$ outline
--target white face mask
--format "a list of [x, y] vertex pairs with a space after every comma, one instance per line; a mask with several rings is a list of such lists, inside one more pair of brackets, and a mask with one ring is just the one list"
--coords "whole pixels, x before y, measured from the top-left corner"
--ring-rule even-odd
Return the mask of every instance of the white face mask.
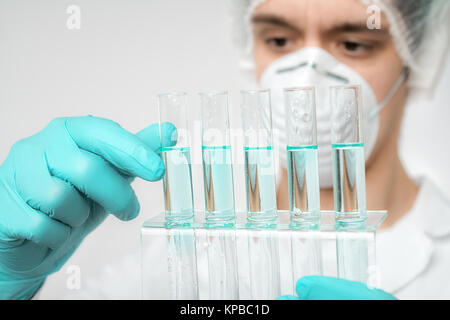
[[378, 103], [374, 92], [368, 83], [356, 72], [338, 61], [326, 51], [320, 48], [308, 47], [278, 59], [267, 68], [261, 77], [260, 84], [263, 88], [271, 88], [272, 98], [273, 129], [277, 131], [275, 135], [279, 140], [274, 142], [279, 144], [280, 160], [282, 164], [286, 165], [286, 127], [283, 89], [288, 87], [303, 86], [316, 86], [316, 94], [317, 140], [319, 150], [319, 179], [321, 188], [332, 188], [332, 173], [330, 108], [329, 87], [335, 85], [360, 85], [361, 89], [363, 112], [362, 122], [365, 151], [365, 158], [368, 159], [374, 147], [379, 129], [379, 112], [396, 92], [407, 76], [407, 72], [403, 72], [401, 76], [383, 101]]

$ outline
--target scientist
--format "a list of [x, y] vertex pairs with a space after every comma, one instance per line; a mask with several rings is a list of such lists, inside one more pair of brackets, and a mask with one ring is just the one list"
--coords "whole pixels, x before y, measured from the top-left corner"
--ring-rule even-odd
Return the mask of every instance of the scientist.
[[[377, 234], [377, 259], [380, 287], [399, 298], [450, 298], [450, 286], [441, 283], [450, 283], [447, 269], [450, 265], [450, 233], [450, 204], [431, 181], [424, 179], [415, 182], [407, 173], [400, 159], [398, 149], [401, 124], [404, 111], [408, 104], [430, 93], [443, 67], [449, 38], [450, 22], [449, 2], [436, 0], [334, 0], [255, 0], [251, 1], [236, 1], [235, 14], [242, 55], [243, 66], [253, 71], [260, 85], [272, 89], [273, 124], [280, 138], [280, 164], [286, 164], [286, 139], [283, 131], [285, 118], [282, 87], [315, 85], [317, 90], [317, 137], [319, 148], [319, 169], [321, 209], [333, 209], [332, 170], [328, 86], [348, 83], [361, 85], [364, 116], [363, 124], [365, 145], [367, 209], [388, 209], [389, 215], [383, 225], [383, 230]], [[387, 298], [386, 294], [357, 283], [322, 277], [304, 277], [297, 282], [297, 298], [306, 299]], [[279, 173], [278, 205], [280, 209], [288, 209], [287, 171], [284, 166]]]
[[[304, 277], [297, 284], [297, 296], [286, 297], [293, 299], [383, 299], [395, 296], [399, 298], [450, 298], [450, 287], [441, 285], [450, 281], [447, 270], [450, 265], [450, 215], [450, 205], [429, 180], [413, 181], [405, 171], [398, 155], [398, 140], [402, 116], [413, 89], [428, 92], [435, 84], [436, 76], [442, 68], [444, 45], [448, 39], [449, 2], [437, 0], [373, 0], [280, 0], [254, 1], [236, 0], [235, 11], [246, 67], [250, 67], [261, 86], [273, 88], [274, 128], [281, 129], [284, 115], [279, 90], [283, 86], [314, 84], [320, 89], [336, 82], [335, 74], [362, 85], [367, 116], [365, 120], [367, 204], [369, 209], [388, 209], [389, 217], [378, 237], [378, 260], [382, 291], [368, 288], [365, 284], [326, 277]], [[39, 133], [14, 144], [6, 160], [0, 167], [0, 299], [31, 299], [50, 275], [59, 270], [88, 234], [96, 228], [110, 213], [125, 221], [137, 217], [139, 204], [130, 184], [135, 176], [153, 182], [163, 176], [165, 169], [158, 155], [160, 144], [167, 145], [176, 129], [169, 125], [162, 127], [162, 138], [155, 124], [134, 135], [112, 121], [88, 116], [84, 117], [55, 119]], [[325, 93], [320, 95], [324, 102], [318, 101], [318, 130], [321, 194], [322, 209], [332, 209], [331, 170], [326, 148], [330, 143]], [[380, 28], [369, 29], [366, 23], [368, 18], [367, 7], [374, 4], [382, 11]], [[280, 170], [278, 201], [280, 208], [287, 208], [286, 168]], [[276, 71], [287, 66], [291, 67], [289, 72], [282, 74]], [[281, 134], [280, 149], [283, 160], [283, 138]], [[442, 24], [435, 22], [443, 16]]]

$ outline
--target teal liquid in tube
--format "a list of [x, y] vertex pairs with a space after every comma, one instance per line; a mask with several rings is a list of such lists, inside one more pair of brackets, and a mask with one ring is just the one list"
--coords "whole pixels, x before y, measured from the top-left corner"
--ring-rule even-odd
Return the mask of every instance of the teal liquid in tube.
[[244, 147], [245, 161], [245, 178], [247, 198], [247, 203], [248, 219], [253, 222], [267, 222], [275, 220], [277, 217], [276, 191], [276, 182], [273, 158], [273, 151], [271, 146], [266, 147]]
[[161, 148], [161, 154], [166, 170], [163, 180], [165, 207], [166, 218], [173, 221], [184, 220], [192, 218], [194, 213], [193, 198], [191, 169], [190, 152], [190, 148], [187, 147], [183, 148]]
[[233, 226], [235, 221], [234, 192], [232, 157], [229, 130], [228, 94], [225, 90], [224, 92], [214, 92], [200, 93], [200, 98], [202, 114], [202, 152], [205, 204], [205, 217], [210, 226]]
[[235, 218], [234, 197], [233, 175], [231, 151], [231, 146], [203, 146], [203, 171], [205, 188], [204, 189], [205, 194], [206, 220], [211, 221], [222, 221], [231, 220]]
[[286, 120], [286, 130], [288, 143], [287, 148], [287, 165], [289, 200], [289, 206], [291, 223], [291, 227], [298, 226], [304, 227], [308, 225], [312, 227], [318, 224], [320, 219], [320, 193], [318, 167], [318, 148], [317, 143], [315, 87], [293, 87], [284, 89], [285, 107], [287, 117]]
[[332, 144], [333, 176], [333, 184], [335, 207], [336, 214], [338, 218], [364, 218], [366, 215], [366, 203], [365, 180], [365, 166], [364, 147], [363, 143], [352, 143], [348, 144]]
[[276, 185], [275, 167], [273, 151], [273, 140], [270, 89], [253, 90], [241, 91], [241, 107], [244, 137], [244, 152], [245, 182], [247, 201], [247, 221], [251, 224], [266, 225], [271, 227], [277, 220]]
[[178, 92], [174, 93], [169, 93], [159, 94], [158, 98], [160, 137], [164, 136], [162, 131], [165, 123], [169, 123], [176, 128], [171, 137], [166, 137], [160, 141], [161, 151], [161, 157], [165, 166], [166, 170], [163, 180], [164, 200], [166, 221], [170, 223], [191, 223], [187, 220], [192, 220], [194, 213], [192, 182], [190, 150], [188, 122], [187, 94], [183, 92]]
[[309, 146], [301, 146], [297, 147], [287, 146], [287, 163], [289, 200], [289, 205], [291, 217], [293, 223], [320, 219], [320, 193], [318, 171], [318, 149], [316, 144]]
[[349, 85], [351, 86], [330, 86], [331, 124], [332, 158], [333, 174], [333, 188], [334, 196], [335, 216], [338, 221], [345, 222], [362, 222], [367, 218], [366, 207], [365, 176], [365, 164], [363, 130], [363, 117], [361, 95], [361, 90], [360, 86]]
[[[202, 113], [202, 151], [205, 205], [205, 215], [207, 228], [212, 228], [206, 232], [207, 240], [207, 253], [209, 273], [209, 299], [239, 299], [239, 293], [236, 244], [236, 238], [233, 228], [235, 224], [234, 191], [232, 159], [229, 130], [228, 92], [208, 92], [199, 94]], [[212, 230], [216, 228], [223, 230]]]

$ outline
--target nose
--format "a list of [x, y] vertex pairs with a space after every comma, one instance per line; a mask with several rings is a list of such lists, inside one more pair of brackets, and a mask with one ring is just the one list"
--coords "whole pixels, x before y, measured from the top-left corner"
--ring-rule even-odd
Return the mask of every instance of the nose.
[[302, 47], [317, 47], [325, 50], [324, 43], [324, 42], [321, 37], [319, 31], [313, 30], [309, 30], [311, 31], [306, 30], [304, 40], [302, 44]]

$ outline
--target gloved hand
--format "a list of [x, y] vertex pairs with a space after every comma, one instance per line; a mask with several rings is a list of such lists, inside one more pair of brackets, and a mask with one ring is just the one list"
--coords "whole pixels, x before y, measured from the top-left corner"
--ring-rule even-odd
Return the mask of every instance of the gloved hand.
[[[137, 176], [149, 181], [159, 180], [165, 172], [164, 164], [158, 154], [161, 146], [158, 124], [154, 124], [135, 135], [123, 129], [115, 122], [105, 119], [88, 116], [87, 117], [59, 118], [52, 121], [47, 127], [37, 134], [14, 144], [6, 160], [0, 167], [0, 299], [30, 299], [42, 284], [47, 276], [61, 268], [82, 241], [84, 237], [99, 225], [109, 213], [124, 221], [133, 219], [138, 215], [140, 208], [136, 195], [130, 185], [133, 178]], [[162, 128], [162, 146], [172, 146], [176, 140], [176, 128], [169, 123], [163, 123]]]
[[284, 295], [277, 298], [279, 300], [396, 300], [395, 297], [379, 289], [370, 288], [365, 284], [361, 282], [353, 281], [331, 277], [319, 276], [306, 276], [298, 279], [296, 286], [296, 291], [298, 296], [288, 295]]

